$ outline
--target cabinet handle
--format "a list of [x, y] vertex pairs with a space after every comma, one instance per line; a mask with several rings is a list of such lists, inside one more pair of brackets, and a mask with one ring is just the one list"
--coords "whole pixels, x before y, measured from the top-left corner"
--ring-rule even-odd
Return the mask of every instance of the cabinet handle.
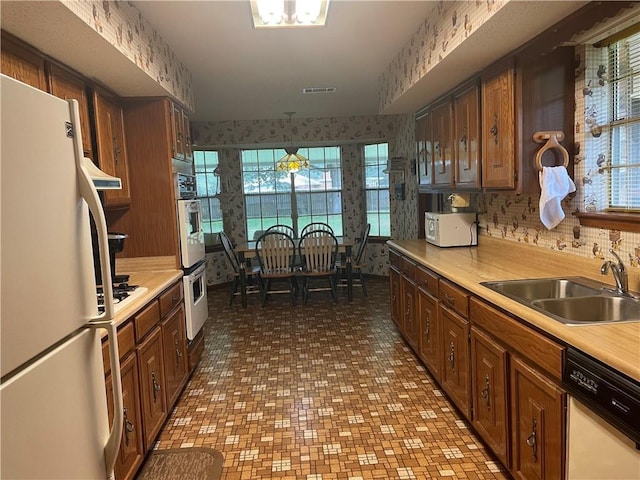
[[155, 371], [152, 371], [151, 375], [152, 377], [153, 394], [154, 400], [154, 404], [157, 400], [157, 392], [159, 392], [161, 388], [159, 384], [156, 381]]
[[498, 144], [498, 113], [494, 114], [494, 124], [490, 130], [490, 133], [494, 136], [494, 140], [496, 145]]
[[537, 462], [537, 419], [534, 417], [532, 420], [532, 432], [528, 437], [526, 441], [527, 445], [532, 448], [532, 460], [534, 463]]
[[176, 338], [174, 342], [175, 343], [176, 359], [176, 368], [179, 369], [180, 367], [181, 359], [183, 356], [182, 352], [180, 350], [178, 339]]
[[450, 342], [450, 353], [448, 359], [452, 369], [455, 369], [455, 346], [453, 342]]
[[466, 126], [463, 130], [463, 133], [461, 138], [460, 139], [460, 144], [461, 142], [464, 146], [464, 151], [466, 152], [468, 151], [467, 138], [467, 131]]
[[487, 373], [485, 376], [485, 388], [480, 392], [480, 396], [486, 400], [486, 404], [490, 409], [490, 391], [489, 376]]
[[129, 433], [133, 432], [135, 428], [134, 429], [134, 424], [128, 420], [127, 413], [127, 408], [125, 407], [123, 408], [124, 422], [125, 446], [129, 446]]
[[430, 340], [430, 316], [427, 316], [426, 319], [426, 323], [424, 331], [424, 335], [427, 340]]
[[455, 298], [447, 294], [444, 294], [445, 299], [452, 307], [455, 303]]

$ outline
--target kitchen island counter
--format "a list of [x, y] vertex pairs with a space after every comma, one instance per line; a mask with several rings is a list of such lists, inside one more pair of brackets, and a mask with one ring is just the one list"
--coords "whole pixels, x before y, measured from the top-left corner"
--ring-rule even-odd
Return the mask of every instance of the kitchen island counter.
[[[613, 277], [600, 275], [600, 270], [603, 260], [586, 258], [505, 240], [481, 236], [478, 247], [439, 248], [428, 243], [424, 240], [394, 240], [387, 242], [390, 248], [408, 257], [457, 284], [477, 296], [563, 343], [577, 348], [634, 379], [640, 381], [640, 322], [598, 325], [568, 326], [480, 284], [480, 282], [520, 279], [580, 276], [613, 285]], [[640, 269], [627, 266], [629, 271], [629, 289], [635, 292], [640, 291]]]

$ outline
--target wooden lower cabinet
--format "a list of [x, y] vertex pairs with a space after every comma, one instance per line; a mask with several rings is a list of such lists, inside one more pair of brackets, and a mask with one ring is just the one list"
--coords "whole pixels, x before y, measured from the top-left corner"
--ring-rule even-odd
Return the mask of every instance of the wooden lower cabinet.
[[[142, 463], [144, 458], [142, 418], [140, 403], [137, 356], [133, 352], [121, 365], [121, 379], [123, 399], [124, 421], [121, 443], [114, 470], [116, 479], [121, 480], [132, 478], [135, 473]], [[110, 376], [106, 382], [107, 400], [110, 422], [113, 417], [113, 405], [112, 380]]]
[[438, 300], [427, 292], [421, 288], [417, 288], [417, 310], [420, 339], [419, 348], [419, 356], [424, 361], [431, 373], [438, 382], [441, 378], [441, 342], [440, 338], [441, 324], [438, 310], [439, 310]]
[[166, 418], [167, 413], [166, 386], [163, 363], [163, 352], [162, 333], [161, 328], [157, 327], [137, 348], [139, 371], [141, 401], [144, 430], [145, 450], [149, 449], [154, 439], [159, 432]]
[[401, 288], [402, 296], [403, 331], [409, 344], [415, 349], [419, 346], [419, 320], [416, 314], [416, 285], [413, 279], [403, 275]]
[[470, 388], [469, 322], [448, 308], [441, 305], [440, 316], [442, 327], [442, 364], [441, 385], [450, 398], [469, 420], [471, 419]]
[[181, 392], [183, 387], [187, 380], [189, 374], [188, 367], [188, 361], [186, 344], [184, 307], [182, 305], [162, 322], [162, 334], [164, 365], [165, 369], [166, 397], [168, 408], [172, 408]]
[[550, 380], [516, 356], [511, 356], [511, 411], [512, 433], [512, 475], [518, 479], [564, 479], [565, 411], [566, 395]]
[[507, 350], [497, 343], [493, 339], [477, 328], [472, 325], [471, 330], [471, 368], [473, 417], [472, 422], [473, 426], [495, 454], [505, 466], [509, 466], [509, 455], [508, 400], [508, 355]]
[[402, 318], [403, 320], [402, 309], [401, 284], [401, 274], [396, 268], [391, 267], [389, 271], [390, 279], [391, 311], [391, 318], [398, 330], [402, 331]]

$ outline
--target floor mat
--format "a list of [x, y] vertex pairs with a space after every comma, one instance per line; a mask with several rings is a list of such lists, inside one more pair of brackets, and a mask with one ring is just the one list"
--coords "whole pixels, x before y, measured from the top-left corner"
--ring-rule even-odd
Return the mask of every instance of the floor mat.
[[219, 480], [222, 473], [224, 458], [219, 451], [208, 448], [179, 448], [173, 449], [152, 451], [139, 473], [136, 480], [174, 480], [178, 478], [182, 480]]

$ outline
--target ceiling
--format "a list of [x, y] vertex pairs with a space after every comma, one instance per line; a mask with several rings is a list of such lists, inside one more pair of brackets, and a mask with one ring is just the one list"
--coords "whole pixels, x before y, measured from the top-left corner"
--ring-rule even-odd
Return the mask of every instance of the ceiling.
[[[284, 112], [296, 112], [294, 118], [329, 117], [386, 113], [411, 113], [547, 28], [587, 2], [577, 1], [511, 1], [467, 40], [383, 112], [379, 111], [379, 77], [440, 1], [331, 0], [326, 27], [254, 30], [248, 0], [214, 1], [131, 1], [191, 72], [196, 108], [190, 119], [205, 121], [286, 118]], [[122, 96], [166, 95], [155, 82], [102, 41], [58, 2], [11, 2], [2, 0], [2, 27], [90, 78], [96, 79]], [[336, 87], [336, 93], [302, 94], [303, 87]]]

